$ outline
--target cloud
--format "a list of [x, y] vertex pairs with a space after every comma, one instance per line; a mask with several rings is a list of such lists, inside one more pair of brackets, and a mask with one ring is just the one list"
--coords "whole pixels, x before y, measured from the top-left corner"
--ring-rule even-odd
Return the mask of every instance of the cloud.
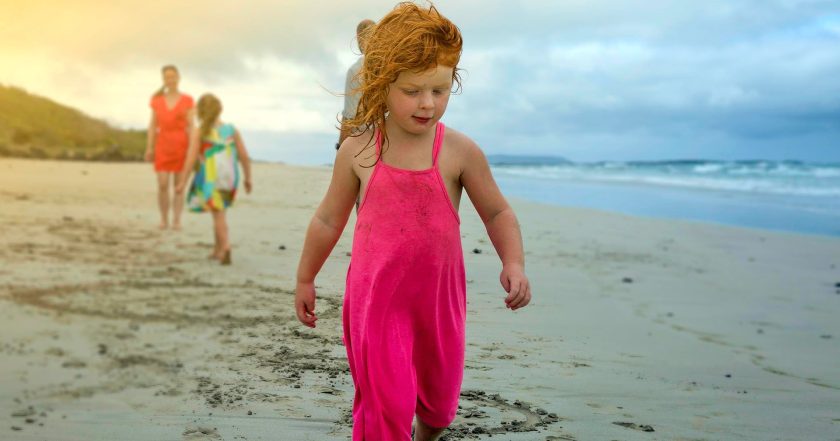
[[[840, 39], [825, 33], [801, 32], [817, 23], [820, 17], [811, 17], [803, 22], [789, 22], [790, 29], [769, 28], [725, 42], [713, 36], [707, 41], [697, 41], [692, 37], [662, 42], [660, 38], [625, 37], [567, 41], [541, 45], [518, 43], [502, 49], [488, 49], [465, 53], [463, 65], [477, 80], [465, 83], [463, 98], [470, 115], [458, 121], [470, 131], [492, 126], [507, 135], [487, 137], [503, 151], [532, 150], [535, 142], [520, 142], [528, 137], [539, 140], [540, 153], [574, 151], [578, 158], [593, 159], [609, 154], [631, 157], [646, 151], [656, 155], [679, 156], [690, 149], [702, 154], [704, 139], [730, 145], [729, 156], [758, 154], [768, 140], [786, 139], [789, 150], [778, 154], [794, 156], [805, 153], [802, 143], [791, 140], [799, 136], [823, 155], [822, 146], [840, 131], [840, 84], [833, 79], [840, 76], [840, 54], [835, 50]], [[663, 145], [662, 149], [650, 151], [652, 145]]]
[[[584, 0], [510, 2], [495, 0], [440, 0], [435, 5], [461, 28], [466, 41], [461, 66], [465, 71], [463, 94], [453, 97], [445, 120], [470, 135], [491, 152], [564, 154], [575, 159], [617, 159], [694, 156], [755, 157], [765, 154], [819, 158], [833, 157], [828, 148], [840, 131], [840, 54], [840, 2], [823, 0], [666, 1]], [[342, 92], [345, 68], [355, 59], [353, 31], [361, 18], [379, 18], [394, 6], [395, 1], [367, 0], [323, 3], [316, 7], [301, 0], [278, 2], [270, 0], [189, 2], [76, 0], [69, 8], [64, 1], [0, 1], [0, 64], [6, 81], [80, 107], [88, 112], [125, 125], [143, 125], [147, 119], [147, 95], [159, 84], [159, 66], [173, 62], [182, 69], [184, 89], [196, 95], [210, 89], [225, 101], [226, 115], [248, 130], [319, 134], [319, 140], [332, 136], [342, 100], [329, 92]]]

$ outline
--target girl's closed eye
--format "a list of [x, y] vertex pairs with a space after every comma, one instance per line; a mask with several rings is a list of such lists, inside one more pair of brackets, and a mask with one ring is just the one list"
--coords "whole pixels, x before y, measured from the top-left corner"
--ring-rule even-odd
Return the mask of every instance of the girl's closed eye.
[[417, 90], [409, 89], [403, 89], [403, 91], [406, 95], [413, 96], [417, 94], [418, 92]]

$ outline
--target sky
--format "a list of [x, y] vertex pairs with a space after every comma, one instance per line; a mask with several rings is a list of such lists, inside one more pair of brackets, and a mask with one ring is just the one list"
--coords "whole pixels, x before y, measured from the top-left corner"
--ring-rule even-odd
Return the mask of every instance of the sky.
[[[489, 154], [559, 155], [575, 161], [693, 159], [790, 159], [840, 163], [840, 1], [815, 0], [534, 0], [521, 2], [489, 0], [440, 0], [434, 4], [461, 29], [464, 40], [462, 92], [452, 97], [443, 121], [474, 139]], [[206, 0], [202, 1], [114, 0], [0, 0], [0, 84], [18, 86], [124, 128], [146, 128], [150, 116], [149, 97], [160, 85], [160, 66], [175, 63], [182, 73], [181, 89], [195, 97], [211, 91], [223, 100], [224, 118], [238, 126], [255, 158], [293, 163], [331, 163], [346, 69], [359, 57], [354, 38], [355, 24], [363, 18], [380, 19], [397, 3], [393, 1]]]

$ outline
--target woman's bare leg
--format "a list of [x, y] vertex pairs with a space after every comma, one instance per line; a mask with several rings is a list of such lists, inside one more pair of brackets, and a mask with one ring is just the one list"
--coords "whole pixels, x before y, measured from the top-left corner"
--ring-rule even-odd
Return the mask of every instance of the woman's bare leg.
[[169, 194], [169, 182], [171, 173], [165, 172], [157, 172], [158, 202], [161, 221], [159, 227], [160, 229], [164, 229], [168, 228], [168, 214], [170, 205]]

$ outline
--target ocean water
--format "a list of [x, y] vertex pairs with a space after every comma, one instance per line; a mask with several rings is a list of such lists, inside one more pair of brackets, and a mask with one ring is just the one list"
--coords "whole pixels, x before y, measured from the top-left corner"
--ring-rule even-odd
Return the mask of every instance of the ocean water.
[[834, 236], [840, 236], [840, 164], [821, 164], [792, 161], [706, 161], [702, 160], [623, 162], [571, 163], [556, 158], [491, 157], [491, 166], [499, 186], [506, 195], [551, 204], [592, 208], [648, 217], [683, 219], [765, 229]]

